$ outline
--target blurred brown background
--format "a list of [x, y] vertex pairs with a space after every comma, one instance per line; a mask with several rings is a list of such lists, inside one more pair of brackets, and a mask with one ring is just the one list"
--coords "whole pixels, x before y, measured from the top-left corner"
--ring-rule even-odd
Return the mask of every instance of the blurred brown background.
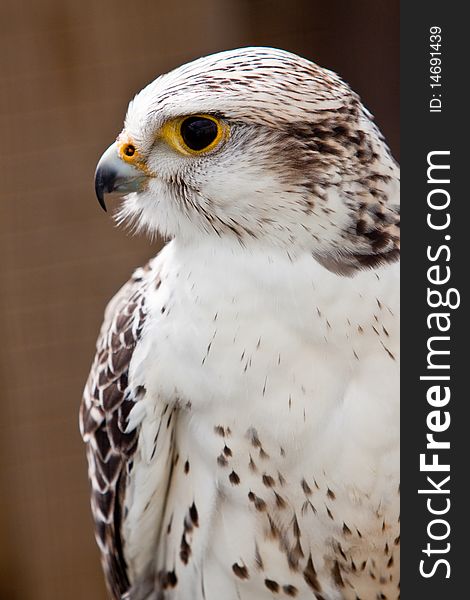
[[100, 0], [2, 0], [0, 7], [0, 374], [0, 600], [103, 600], [105, 593], [89, 515], [85, 460], [77, 425], [77, 412], [105, 303], [128, 277], [132, 269], [158, 250], [146, 240], [131, 237], [117, 229], [95, 202], [92, 179], [97, 158], [119, 132], [129, 99], [156, 75], [203, 54], [244, 45], [274, 45], [296, 52], [340, 73], [362, 96], [398, 157], [398, 0], [297, 0], [278, 2], [271, 0]]

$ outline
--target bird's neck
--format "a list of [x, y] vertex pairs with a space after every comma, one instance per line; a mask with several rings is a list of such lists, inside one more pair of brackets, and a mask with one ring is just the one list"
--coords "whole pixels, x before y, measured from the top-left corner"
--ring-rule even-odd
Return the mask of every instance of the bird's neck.
[[345, 333], [351, 326], [343, 315], [348, 314], [356, 324], [373, 320], [378, 307], [376, 300], [382, 298], [384, 304], [389, 302], [394, 305], [398, 303], [398, 264], [386, 265], [374, 270], [368, 269], [357, 271], [353, 276], [342, 276], [328, 270], [310, 255], [306, 254], [292, 258], [285, 252], [274, 249], [269, 251], [264, 248], [238, 248], [234, 245], [212, 243], [182, 244], [173, 239], [162, 252], [163, 265], [175, 293], [188, 308], [195, 305], [208, 316], [223, 311], [236, 313], [239, 318], [259, 312], [269, 313], [287, 324], [308, 328], [314, 324], [311, 317], [320, 315], [328, 329], [336, 321], [335, 335], [344, 340]]

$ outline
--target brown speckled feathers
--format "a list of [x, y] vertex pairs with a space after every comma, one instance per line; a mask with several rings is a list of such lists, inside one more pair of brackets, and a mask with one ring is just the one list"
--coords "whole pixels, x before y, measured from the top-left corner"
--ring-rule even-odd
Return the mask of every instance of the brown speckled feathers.
[[144, 302], [145, 284], [142, 279], [143, 269], [139, 269], [108, 306], [97, 344], [97, 353], [85, 389], [80, 414], [80, 425], [83, 437], [87, 444], [87, 454], [89, 465], [89, 475], [92, 487], [91, 497], [92, 509], [95, 522], [95, 534], [100, 550], [109, 589], [115, 598], [119, 598], [129, 587], [126, 563], [124, 558], [121, 537], [122, 507], [127, 475], [132, 468], [132, 456], [136, 449], [138, 428], [126, 433], [127, 420], [130, 410], [139, 399], [139, 390], [131, 390], [128, 386], [128, 370], [136, 343], [140, 338], [146, 314]]

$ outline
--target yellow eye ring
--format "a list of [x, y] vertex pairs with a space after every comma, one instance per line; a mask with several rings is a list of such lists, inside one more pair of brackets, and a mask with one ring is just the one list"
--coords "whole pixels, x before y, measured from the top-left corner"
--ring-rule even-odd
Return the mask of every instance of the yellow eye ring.
[[172, 147], [181, 153], [187, 156], [198, 156], [206, 154], [212, 151], [217, 147], [229, 136], [229, 129], [228, 125], [211, 115], [203, 114], [195, 114], [173, 119], [165, 123], [161, 129], [161, 137]]

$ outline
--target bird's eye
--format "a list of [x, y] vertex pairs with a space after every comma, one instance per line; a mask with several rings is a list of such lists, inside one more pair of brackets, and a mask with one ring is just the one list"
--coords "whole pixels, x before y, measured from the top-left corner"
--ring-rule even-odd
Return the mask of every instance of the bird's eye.
[[187, 118], [181, 123], [180, 130], [182, 138], [187, 147], [194, 151], [198, 151], [198, 152], [207, 148], [215, 141], [218, 135], [219, 129], [216, 121], [205, 117], [193, 116]]
[[181, 153], [188, 155], [200, 155], [205, 154], [215, 149], [228, 135], [228, 125], [216, 118], [210, 115], [192, 115], [174, 119], [164, 124], [161, 131], [161, 136], [172, 146]]

